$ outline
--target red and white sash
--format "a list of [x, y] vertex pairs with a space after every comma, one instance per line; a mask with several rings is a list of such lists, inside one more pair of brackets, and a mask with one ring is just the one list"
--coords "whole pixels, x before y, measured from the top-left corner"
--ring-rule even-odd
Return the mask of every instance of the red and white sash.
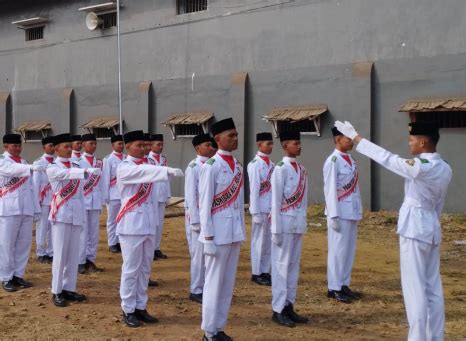
[[69, 200], [76, 194], [80, 185], [80, 180], [74, 179], [68, 182], [65, 186], [60, 189], [60, 191], [54, 194], [52, 199], [51, 206], [51, 214], [52, 220], [54, 222], [59, 209]]
[[213, 199], [211, 213], [214, 214], [223, 210], [231, 206], [236, 200], [242, 188], [243, 182], [243, 172], [238, 165], [232, 181], [226, 189], [220, 193], [216, 194]]
[[298, 184], [296, 189], [294, 193], [288, 198], [283, 199], [281, 209], [282, 212], [286, 212], [290, 210], [295, 208], [300, 205], [303, 199], [306, 194], [307, 182], [307, 175], [306, 171], [302, 165], [298, 164], [300, 171], [300, 176]]
[[121, 208], [116, 218], [116, 223], [119, 223], [125, 214], [130, 211], [136, 207], [138, 207], [144, 203], [150, 195], [152, 190], [153, 183], [142, 183], [139, 187], [136, 193], [131, 197], [129, 199]]
[[340, 201], [346, 198], [356, 191], [358, 184], [358, 180], [359, 180], [358, 176], [358, 172], [356, 167], [354, 167], [354, 168], [351, 179], [348, 183], [343, 186], [339, 188], [337, 188], [337, 195], [338, 201]]
[[260, 187], [259, 196], [262, 196], [271, 191], [271, 179], [274, 168], [273, 165], [270, 169], [268, 174], [266, 180], [260, 183]]
[[[100, 181], [101, 177], [100, 175], [91, 175], [88, 179], [83, 188], [84, 194], [85, 196], [89, 195], [92, 191], [94, 187], [96, 187]], [[102, 168], [102, 161], [97, 159], [95, 167], [98, 168]]]
[[51, 189], [51, 185], [52, 184], [48, 183], [42, 189], [39, 194], [39, 201], [42, 206], [42, 204], [43, 202], [48, 193]]
[[4, 197], [7, 193], [12, 192], [16, 190], [23, 185], [27, 181], [29, 177], [12, 177], [4, 186], [0, 188], [0, 197]]
[[110, 187], [112, 187], [116, 185], [117, 181], [117, 177], [115, 176], [111, 178], [110, 183]]

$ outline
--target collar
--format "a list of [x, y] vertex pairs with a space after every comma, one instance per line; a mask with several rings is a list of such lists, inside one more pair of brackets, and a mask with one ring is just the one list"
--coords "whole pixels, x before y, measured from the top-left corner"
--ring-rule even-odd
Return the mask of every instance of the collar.
[[123, 153], [115, 152], [117, 151], [112, 151], [113, 154], [121, 156], [123, 155]]
[[198, 155], [197, 154], [196, 160], [202, 162], [204, 162], [208, 160], [209, 158], [204, 156]]
[[219, 149], [218, 148], [217, 153], [221, 155], [231, 156], [234, 154], [231, 152], [226, 151]]
[[338, 150], [338, 149], [335, 148], [334, 152], [341, 155], [346, 155], [350, 156], [350, 154], [348, 153], [343, 152]]
[[83, 152], [82, 151], [78, 151], [72, 150], [73, 155], [74, 154], [78, 154], [76, 153], [82, 154]]
[[270, 155], [268, 154], [263, 153], [259, 151], [257, 151], [257, 156], [263, 157], [267, 157], [270, 158]]
[[44, 153], [42, 157], [47, 158], [53, 158], [54, 157], [53, 153], [52, 155], [45, 153]]
[[70, 158], [65, 158], [57, 156], [56, 160], [62, 162], [69, 162], [70, 160]]
[[292, 162], [297, 162], [296, 159], [297, 158], [293, 158], [285, 156], [283, 159], [283, 161], [286, 161], [291, 163]]
[[441, 158], [439, 153], [435, 152], [436, 153], [422, 153], [417, 156], [420, 158], [429, 159], [433, 160], [434, 159], [439, 159]]
[[135, 162], [142, 162], [140, 161], [144, 158], [137, 158], [130, 155], [129, 154], [126, 158], [126, 160], [132, 161]]
[[84, 152], [83, 155], [87, 157], [95, 157], [93, 156], [95, 155], [91, 154]]

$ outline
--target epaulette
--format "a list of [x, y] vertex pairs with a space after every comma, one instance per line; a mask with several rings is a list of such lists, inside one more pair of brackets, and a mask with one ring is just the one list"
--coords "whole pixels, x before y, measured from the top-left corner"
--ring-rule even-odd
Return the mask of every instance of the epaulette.
[[253, 160], [252, 159], [250, 163], [254, 163], [258, 160], [255, 158]]
[[283, 161], [279, 161], [277, 164], [277, 166], [281, 167], [282, 165], [283, 167], [284, 163]]
[[442, 159], [446, 164], [449, 164], [446, 160]]
[[3, 155], [4, 154], [0, 155], [0, 159], [4, 159], [6, 157]]
[[211, 158], [207, 160], [206, 163], [206, 164], [211, 165], [213, 165], [214, 164], [216, 160], [213, 158]]
[[415, 162], [415, 160], [413, 159], [409, 159], [405, 161], [409, 166], [414, 166]]
[[189, 165], [190, 168], [193, 168], [197, 166], [197, 163], [195, 162], [191, 162]]
[[80, 167], [79, 163], [75, 161], [72, 161], [72, 164], [76, 166]]
[[331, 160], [332, 162], [336, 162], [337, 158], [335, 155], [333, 156], [332, 156]]
[[430, 162], [428, 160], [423, 158], [419, 158], [420, 162], [421, 160], [421, 163], [425, 164]]

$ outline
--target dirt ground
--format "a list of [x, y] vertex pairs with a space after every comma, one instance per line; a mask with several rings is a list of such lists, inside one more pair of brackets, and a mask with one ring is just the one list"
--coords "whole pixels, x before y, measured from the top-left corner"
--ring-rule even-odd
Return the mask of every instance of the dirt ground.
[[[271, 320], [271, 288], [258, 286], [250, 282], [249, 241], [243, 245], [238, 269], [236, 287], [226, 332], [237, 340], [330, 340], [343, 339], [347, 340], [406, 339], [407, 327], [400, 286], [398, 240], [395, 232], [396, 214], [392, 212], [367, 213], [360, 226], [357, 252], [353, 274], [352, 288], [365, 294], [361, 301], [349, 305], [339, 304], [326, 298], [326, 257], [327, 247], [325, 222], [321, 206], [310, 208], [310, 229], [304, 239], [301, 261], [301, 272], [296, 309], [311, 318], [311, 324], [289, 329], [277, 326]], [[202, 334], [200, 328], [201, 306], [189, 300], [189, 262], [183, 217], [166, 219], [162, 249], [170, 259], [154, 262], [152, 277], [160, 282], [160, 287], [149, 289], [150, 302], [147, 310], [160, 318], [160, 323], [136, 329], [126, 328], [122, 322], [118, 287], [120, 277], [121, 255], [108, 253], [104, 221], [102, 217], [97, 265], [106, 268], [104, 273], [82, 275], [78, 276], [78, 291], [88, 295], [88, 302], [72, 304], [65, 308], [57, 308], [52, 305], [50, 292], [51, 266], [38, 263], [32, 253], [25, 278], [33, 282], [34, 287], [13, 293], [0, 292], [0, 339], [112, 339], [201, 340]], [[466, 245], [456, 242], [466, 239], [466, 216], [444, 216], [443, 223], [444, 239], [442, 249], [442, 275], [444, 287], [446, 308], [446, 340], [466, 339]]]

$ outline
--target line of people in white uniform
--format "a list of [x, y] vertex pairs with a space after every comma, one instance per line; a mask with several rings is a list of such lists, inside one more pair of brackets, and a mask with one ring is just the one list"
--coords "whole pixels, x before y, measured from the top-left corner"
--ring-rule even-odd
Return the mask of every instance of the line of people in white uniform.
[[[65, 134], [43, 139], [44, 155], [30, 166], [21, 157], [21, 136], [7, 133], [3, 139], [6, 152], [0, 157], [0, 247], [0, 279], [5, 290], [9, 292], [32, 285], [23, 279], [32, 241], [32, 223], [36, 221], [37, 256], [40, 262], [52, 262], [52, 298], [55, 306], [65, 306], [67, 301], [84, 301], [85, 296], [76, 292], [77, 272], [102, 271], [95, 265], [101, 207], [105, 203], [108, 211], [107, 232], [110, 252], [122, 252], [123, 260], [120, 290], [124, 320], [130, 328], [159, 321], [147, 312], [147, 288], [150, 282], [151, 261], [167, 257], [160, 250], [164, 213], [170, 194], [169, 180], [174, 176], [184, 176], [181, 170], [168, 167], [163, 154], [163, 134], [148, 135], [139, 130], [111, 138], [113, 152], [102, 161], [94, 156], [97, 141], [94, 135], [72, 136]], [[353, 147], [353, 141], [359, 142], [357, 150], [406, 179], [405, 200], [400, 212], [399, 226], [403, 293], [410, 327], [409, 340], [443, 339], [444, 314], [443, 297], [439, 271], [440, 215], [452, 171], [434, 150], [439, 138], [437, 126], [424, 123], [411, 123], [410, 144], [414, 159], [402, 159], [361, 138], [350, 124], [337, 121], [333, 130], [335, 149], [325, 162], [323, 170], [328, 231], [327, 296], [343, 303], [350, 303], [362, 296], [350, 289], [351, 273], [356, 247], [357, 225], [362, 216], [358, 169], [354, 158], [348, 153]], [[186, 232], [191, 260], [190, 299], [202, 304], [202, 326], [205, 340], [232, 340], [224, 331], [232, 299], [240, 248], [246, 237], [244, 218], [244, 176], [242, 166], [233, 155], [238, 145], [238, 135], [232, 118], [214, 123], [211, 130], [213, 135], [203, 134], [194, 137], [193, 143], [197, 156], [186, 168], [185, 194]], [[279, 135], [284, 158], [275, 165], [269, 158], [274, 144], [271, 133], [259, 133], [256, 137], [258, 152], [247, 168], [250, 187], [250, 211], [252, 218], [251, 245], [251, 280], [258, 284], [272, 287], [272, 321], [287, 327], [310, 322], [294, 310], [299, 274], [302, 239], [307, 230], [307, 203], [308, 181], [306, 169], [296, 159], [301, 153], [300, 133], [284, 132]], [[125, 146], [129, 156], [122, 154]]]

